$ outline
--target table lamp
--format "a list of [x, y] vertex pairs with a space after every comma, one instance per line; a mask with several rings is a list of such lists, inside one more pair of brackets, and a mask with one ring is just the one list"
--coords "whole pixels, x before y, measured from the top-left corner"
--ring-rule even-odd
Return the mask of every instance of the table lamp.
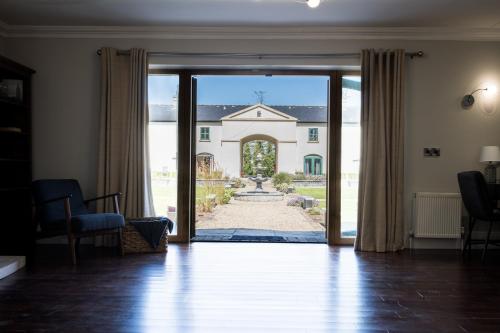
[[488, 163], [485, 169], [485, 178], [488, 183], [496, 183], [496, 162], [500, 161], [500, 146], [483, 146], [481, 150], [480, 162], [484, 162]]

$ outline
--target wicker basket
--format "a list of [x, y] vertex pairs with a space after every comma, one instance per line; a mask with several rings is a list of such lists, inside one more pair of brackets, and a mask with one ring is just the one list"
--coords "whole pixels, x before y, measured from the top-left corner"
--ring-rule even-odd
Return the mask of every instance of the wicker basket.
[[162, 253], [167, 252], [168, 248], [168, 231], [166, 228], [164, 235], [163, 235], [157, 248], [153, 249], [149, 244], [135, 228], [135, 227], [128, 223], [127, 222], [123, 230], [123, 241], [124, 253]]

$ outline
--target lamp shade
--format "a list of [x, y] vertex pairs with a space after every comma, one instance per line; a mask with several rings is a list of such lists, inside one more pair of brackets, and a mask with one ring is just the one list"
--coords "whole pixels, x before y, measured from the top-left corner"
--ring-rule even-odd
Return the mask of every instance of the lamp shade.
[[483, 146], [481, 150], [480, 161], [481, 162], [496, 162], [500, 161], [500, 147], [498, 146]]

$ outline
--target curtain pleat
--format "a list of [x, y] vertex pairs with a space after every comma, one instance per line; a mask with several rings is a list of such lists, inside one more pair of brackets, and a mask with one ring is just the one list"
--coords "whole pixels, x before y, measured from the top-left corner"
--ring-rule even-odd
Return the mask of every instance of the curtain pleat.
[[382, 51], [362, 50], [362, 101], [361, 122], [362, 130], [360, 175], [358, 205], [358, 230], [354, 248], [359, 251], [372, 251], [381, 252], [401, 250], [404, 246], [404, 215], [403, 211], [404, 169], [404, 107], [403, 103], [405, 54], [404, 50], [388, 50]]
[[[128, 218], [135, 217], [154, 216], [154, 209], [152, 201], [149, 161], [148, 127], [149, 119], [148, 113], [147, 92], [148, 61], [146, 51], [142, 49], [132, 49], [129, 55], [118, 54], [117, 50], [110, 48], [102, 48], [101, 61], [101, 105], [99, 158], [97, 188], [98, 195], [102, 195], [115, 192], [121, 192], [120, 205], [121, 212]], [[98, 211], [112, 211], [112, 200], [100, 201], [97, 207]]]

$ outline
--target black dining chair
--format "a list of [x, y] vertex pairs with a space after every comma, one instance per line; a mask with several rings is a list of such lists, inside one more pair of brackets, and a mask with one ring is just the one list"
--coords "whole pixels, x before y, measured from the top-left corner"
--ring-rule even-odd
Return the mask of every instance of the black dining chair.
[[[494, 222], [500, 222], [500, 211], [497, 210], [495, 206], [494, 201], [489, 194], [487, 184], [482, 173], [478, 171], [469, 171], [458, 173], [458, 182], [463, 202], [469, 214], [469, 221], [467, 237], [464, 245], [463, 252], [465, 254], [468, 248], [470, 254], [473, 243], [484, 243], [482, 259], [484, 261], [489, 244], [499, 245], [500, 241], [491, 241], [490, 238]], [[489, 222], [488, 231], [485, 240], [476, 240], [472, 239], [472, 231], [478, 220]]]
[[[76, 264], [76, 256], [80, 238], [85, 237], [114, 233], [118, 235], [119, 245], [121, 254], [123, 255], [122, 230], [125, 224], [124, 217], [120, 213], [118, 203], [119, 193], [110, 194], [87, 200], [84, 200], [80, 186], [77, 180], [71, 179], [46, 179], [34, 181], [32, 185], [35, 213], [34, 228], [40, 227], [40, 231], [36, 233], [38, 238], [44, 238], [62, 235], [66, 235], [68, 239], [69, 250], [71, 258], [73, 264]], [[89, 210], [88, 203], [98, 200], [106, 199], [107, 198], [113, 198], [114, 213], [93, 213]]]

